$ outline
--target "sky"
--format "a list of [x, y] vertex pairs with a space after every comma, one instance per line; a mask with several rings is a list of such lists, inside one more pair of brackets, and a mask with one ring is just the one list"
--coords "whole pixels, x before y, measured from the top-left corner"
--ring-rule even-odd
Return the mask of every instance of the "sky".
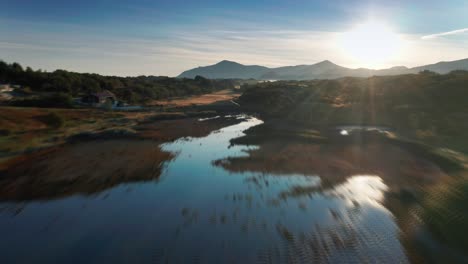
[[[402, 65], [410, 67], [438, 62], [468, 58], [468, 3], [464, 0], [435, 1], [431, 0], [292, 0], [288, 1], [270, 0], [239, 0], [233, 1], [191, 0], [83, 0], [77, 1], [55, 0], [0, 0], [0, 59], [10, 63], [18, 62], [24, 66], [51, 71], [58, 69], [122, 76], [153, 75], [176, 76], [185, 70], [216, 63], [222, 60], [229, 60], [248, 65], [261, 65], [271, 67], [316, 63], [327, 59], [339, 65], [354, 68], [362, 67], [381, 68]], [[380, 27], [364, 34], [348, 34], [369, 21], [376, 22], [391, 33], [379, 34]], [[379, 53], [388, 53], [385, 59], [373, 61], [368, 58], [364, 59], [358, 55], [373, 47], [377, 52], [363, 54], [379, 57]], [[388, 36], [399, 38], [397, 48], [390, 46], [380, 52], [379, 47], [386, 46]], [[359, 53], [352, 47], [366, 43]], [[354, 37], [343, 38], [343, 36], [360, 36], [361, 41], [353, 42]]]

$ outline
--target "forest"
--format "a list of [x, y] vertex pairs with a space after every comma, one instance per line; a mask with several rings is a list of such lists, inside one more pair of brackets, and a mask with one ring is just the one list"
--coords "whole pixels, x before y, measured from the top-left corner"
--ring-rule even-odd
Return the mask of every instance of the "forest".
[[116, 94], [119, 99], [129, 103], [143, 103], [150, 100], [190, 95], [202, 94], [225, 89], [233, 88], [233, 81], [229, 80], [210, 80], [197, 75], [194, 79], [151, 76], [123, 77], [115, 76], [105, 76], [97, 74], [71, 72], [64, 70], [56, 70], [52, 72], [48, 72], [40, 70], [34, 70], [29, 67], [24, 68], [18, 63], [12, 63], [10, 64], [0, 60], [0, 84], [10, 84], [21, 85], [24, 91], [34, 93], [60, 94], [60, 97], [75, 97], [104, 90], [108, 90]]

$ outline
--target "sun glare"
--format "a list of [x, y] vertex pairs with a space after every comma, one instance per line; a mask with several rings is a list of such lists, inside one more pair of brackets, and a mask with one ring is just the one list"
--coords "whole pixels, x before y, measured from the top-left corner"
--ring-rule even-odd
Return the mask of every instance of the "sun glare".
[[360, 65], [360, 67], [370, 67], [374, 68], [386, 66], [389, 62], [396, 57], [401, 50], [403, 45], [403, 41], [401, 37], [392, 31], [391, 28], [384, 24], [376, 21], [369, 21], [359, 25], [347, 32], [340, 34], [338, 42], [346, 56], [350, 57]]

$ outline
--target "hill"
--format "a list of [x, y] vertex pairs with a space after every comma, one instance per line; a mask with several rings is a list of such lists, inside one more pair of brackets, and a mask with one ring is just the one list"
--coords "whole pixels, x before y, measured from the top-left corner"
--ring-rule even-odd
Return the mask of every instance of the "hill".
[[394, 76], [377, 76], [366, 78], [349, 77], [331, 80], [293, 81], [287, 81], [267, 82], [248, 87], [239, 99], [239, 103], [248, 110], [261, 113], [264, 118], [274, 118], [321, 129], [325, 129], [342, 125], [374, 125], [390, 127], [399, 134], [411, 138], [468, 152], [468, 143], [464, 132], [468, 130], [468, 107], [466, 100], [468, 93], [466, 86], [468, 82], [468, 71], [454, 71], [448, 74], [441, 75], [427, 71], [417, 74], [410, 74]]
[[186, 71], [178, 76], [180, 78], [193, 78], [197, 76], [201, 76], [212, 79], [244, 79], [271, 80], [301, 80], [324, 79], [332, 79], [344, 77], [360, 77], [381, 76], [417, 73], [421, 71], [427, 70], [442, 74], [445, 74], [455, 70], [468, 70], [468, 59], [445, 62], [410, 68], [403, 66], [398, 66], [386, 69], [377, 70], [364, 68], [353, 69], [344, 67], [333, 63], [327, 60], [315, 64], [309, 65], [285, 66], [286, 67], [271, 68], [255, 65], [249, 66], [230, 61], [223, 61], [211, 66], [200, 67]]
[[235, 62], [224, 60], [214, 65], [203, 67], [199, 67], [182, 73], [179, 77], [184, 78], [193, 78], [198, 75], [206, 78], [215, 79], [229, 79], [233, 76], [239, 76], [238, 78], [244, 79], [257, 78], [258, 76], [262, 76], [270, 71], [270, 69], [266, 67], [254, 65], [243, 65]]

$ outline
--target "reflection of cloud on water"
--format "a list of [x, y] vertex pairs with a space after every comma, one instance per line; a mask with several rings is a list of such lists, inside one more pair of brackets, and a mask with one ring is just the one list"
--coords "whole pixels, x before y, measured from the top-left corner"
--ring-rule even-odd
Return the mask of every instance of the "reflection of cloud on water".
[[[257, 241], [255, 247], [257, 261], [277, 261], [281, 263], [328, 262], [336, 263], [349, 262], [404, 263], [408, 261], [399, 239], [399, 229], [394, 220], [394, 216], [381, 204], [388, 188], [379, 176], [361, 175], [350, 177], [344, 182], [329, 189], [320, 189], [320, 178], [300, 175], [280, 177], [262, 174], [255, 177], [249, 176], [244, 181], [248, 186], [255, 187], [253, 192], [224, 197], [225, 205], [221, 211], [214, 209], [210, 212], [196, 209], [182, 209], [184, 225], [177, 232], [183, 238], [186, 230], [189, 234], [199, 228], [211, 226], [210, 231], [204, 229], [206, 233], [219, 232], [232, 232], [236, 234], [231, 237], [234, 241], [246, 237], [255, 237]], [[289, 192], [298, 186], [310, 187], [311, 192], [288, 196], [284, 199], [275, 199], [283, 193]]]
[[[356, 170], [366, 164], [352, 159], [354, 153], [365, 153], [372, 157], [382, 152], [382, 148], [367, 148], [358, 152], [353, 148], [327, 149], [320, 145], [310, 145], [286, 142], [284, 147], [271, 146], [266, 148], [260, 143], [255, 146], [235, 145], [229, 148], [231, 138], [244, 135], [243, 130], [262, 122], [257, 119], [250, 119], [237, 125], [224, 128], [203, 138], [187, 138], [162, 145], [160, 150], [178, 154], [172, 159], [164, 163], [162, 174], [164, 181], [137, 183], [115, 187], [106, 192], [106, 200], [99, 197], [73, 197], [41, 203], [32, 203], [12, 222], [8, 208], [0, 216], [0, 231], [6, 238], [2, 248], [8, 248], [7, 258], [24, 258], [24, 262], [32, 262], [41, 253], [55, 247], [65, 248], [75, 256], [84, 254], [81, 249], [100, 241], [106, 244], [111, 255], [104, 262], [118, 262], [129, 257], [146, 260], [156, 258], [162, 262], [186, 263], [195, 260], [204, 263], [221, 263], [228, 262], [241, 263], [370, 262], [407, 262], [399, 237], [399, 231], [393, 215], [381, 204], [386, 190], [391, 178], [379, 173], [363, 172], [380, 176], [348, 176], [361, 174]], [[255, 155], [248, 169], [228, 170], [223, 166], [213, 166], [213, 160], [237, 161], [225, 157], [246, 158]], [[30, 237], [35, 232], [17, 232], [17, 230], [33, 230], [45, 235]], [[37, 250], [38, 254], [22, 254], [24, 248]], [[153, 149], [144, 141], [138, 146]], [[76, 244], [75, 236], [81, 238], [82, 234], [88, 234]], [[279, 167], [263, 167], [264, 164], [278, 165]], [[282, 193], [290, 193], [295, 195], [281, 197]], [[64, 257], [57, 261], [67, 262], [68, 258]], [[47, 226], [47, 232], [42, 231], [42, 226]], [[280, 158], [270, 159], [276, 153]], [[352, 157], [343, 163], [343, 157]], [[288, 167], [283, 171], [276, 168]], [[11, 243], [13, 237], [19, 238]], [[148, 155], [151, 161], [155, 159]]]
[[282, 261], [293, 262], [302, 262], [306, 261], [339, 263], [352, 261], [361, 262], [390, 263], [403, 263], [408, 262], [402, 246], [399, 241], [399, 230], [391, 213], [381, 205], [384, 197], [384, 193], [388, 188], [383, 182], [381, 178], [376, 176], [355, 176], [349, 178], [346, 182], [323, 192], [318, 192], [308, 197], [309, 201], [304, 202], [304, 197], [300, 198], [310, 209], [309, 221], [302, 226], [291, 218], [277, 226], [279, 236], [283, 238], [283, 244], [281, 248], [270, 249], [266, 252], [281, 251]]

